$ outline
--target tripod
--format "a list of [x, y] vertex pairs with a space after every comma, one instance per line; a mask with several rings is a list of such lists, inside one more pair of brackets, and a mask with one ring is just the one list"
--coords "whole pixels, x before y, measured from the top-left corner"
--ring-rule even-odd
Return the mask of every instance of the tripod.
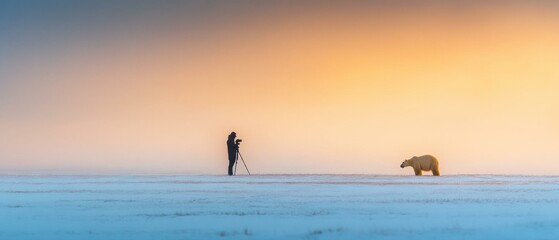
[[249, 176], [251, 175], [249, 170], [239, 150], [237, 149], [235, 162], [235, 166], [234, 175], [236, 175], [236, 168], [237, 170], [238, 161], [239, 157], [240, 157], [247, 171]]

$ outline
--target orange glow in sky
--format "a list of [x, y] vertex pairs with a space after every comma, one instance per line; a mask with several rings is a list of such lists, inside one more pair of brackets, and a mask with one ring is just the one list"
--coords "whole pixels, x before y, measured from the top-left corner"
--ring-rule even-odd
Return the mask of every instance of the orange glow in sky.
[[451, 3], [447, 1], [422, 3], [380, 1], [368, 4], [349, 1], [316, 3], [290, 2], [246, 2], [238, 5], [225, 1], [182, 6], [150, 5], [127, 9], [123, 15], [106, 13], [110, 6], [74, 6], [63, 10], [51, 9], [54, 19], [48, 14], [38, 16], [23, 6], [12, 6], [15, 13], [0, 20], [0, 36], [0, 119], [0, 171], [46, 171], [223, 174], [227, 164], [225, 138], [233, 130], [244, 140], [240, 150], [253, 173], [335, 173], [412, 174], [411, 170], [398, 168], [403, 159], [430, 153], [439, 159], [441, 174], [559, 174], [559, 13], [559, 5], [544, 1], [515, 2], [511, 1]]

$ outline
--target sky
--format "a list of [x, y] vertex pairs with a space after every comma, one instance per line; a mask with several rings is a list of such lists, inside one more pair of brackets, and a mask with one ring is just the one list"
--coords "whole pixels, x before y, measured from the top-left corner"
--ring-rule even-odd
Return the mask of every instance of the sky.
[[23, 1], [0, 1], [0, 172], [131, 173], [152, 174], [175, 173], [198, 174], [225, 174], [227, 165], [226, 137], [233, 130], [242, 138], [241, 152], [252, 174], [413, 174], [412, 170], [398, 167], [404, 159], [429, 154], [438, 157], [442, 174], [506, 174], [559, 175], [559, 13], [559, 3], [552, 1], [283, 1]]

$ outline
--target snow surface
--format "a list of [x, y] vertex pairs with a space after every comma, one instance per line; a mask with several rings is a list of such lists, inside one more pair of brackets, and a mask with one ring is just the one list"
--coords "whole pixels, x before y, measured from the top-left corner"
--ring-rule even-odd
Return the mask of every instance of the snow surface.
[[2, 175], [0, 179], [0, 239], [209, 239], [444, 239], [559, 239], [559, 176], [496, 176], [490, 175], [433, 177], [352, 175], [269, 175], [228, 177], [224, 176], [18, 176]]

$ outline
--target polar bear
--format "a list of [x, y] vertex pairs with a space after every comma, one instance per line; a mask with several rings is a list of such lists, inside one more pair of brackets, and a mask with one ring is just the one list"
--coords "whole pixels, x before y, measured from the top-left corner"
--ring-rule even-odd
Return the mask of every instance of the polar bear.
[[409, 166], [413, 167], [416, 176], [420, 176], [422, 175], [422, 171], [432, 171], [434, 177], [435, 176], [440, 176], [439, 167], [439, 163], [438, 161], [434, 156], [430, 155], [419, 156], [421, 157], [414, 156], [413, 158], [406, 160], [402, 163], [400, 167], [403, 168]]

